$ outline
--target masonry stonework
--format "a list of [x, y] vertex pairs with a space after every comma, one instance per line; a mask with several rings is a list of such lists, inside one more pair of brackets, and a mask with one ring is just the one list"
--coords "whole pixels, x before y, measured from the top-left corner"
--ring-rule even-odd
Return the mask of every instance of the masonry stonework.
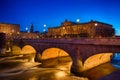
[[112, 37], [116, 34], [115, 33], [113, 26], [109, 24], [96, 21], [91, 20], [90, 22], [82, 23], [70, 22], [72, 21], [64, 20], [66, 21], [62, 23], [61, 26], [50, 28], [48, 30], [48, 36], [51, 37], [57, 38], [58, 36], [58, 38], [63, 37], [93, 37], [91, 38], [96, 37]]

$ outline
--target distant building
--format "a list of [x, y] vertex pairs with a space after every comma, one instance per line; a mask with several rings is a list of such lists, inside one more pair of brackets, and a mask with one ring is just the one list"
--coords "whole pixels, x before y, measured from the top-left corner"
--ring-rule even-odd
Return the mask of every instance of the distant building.
[[66, 20], [61, 24], [61, 26], [50, 28], [48, 30], [48, 36], [51, 37], [92, 37], [90, 38], [97, 37], [111, 37], [115, 35], [115, 31], [112, 25], [105, 23], [100, 22], [91, 20], [90, 22], [83, 23], [73, 22]]
[[20, 33], [20, 25], [18, 24], [12, 24], [4, 23], [0, 23], [0, 31], [1, 33], [5, 33], [7, 38], [8, 38], [15, 35]]
[[32, 23], [30, 26], [30, 33], [33, 33], [34, 31], [34, 27]]
[[33, 31], [34, 29], [33, 24], [30, 25], [30, 32], [25, 32], [21, 31], [20, 33], [20, 25], [18, 24], [12, 24], [4, 23], [0, 23], [0, 33], [5, 33], [6, 34], [6, 38], [9, 39], [22, 39], [20, 38], [25, 39], [38, 39], [40, 35], [38, 32], [33, 33], [35, 32]]
[[33, 24], [30, 24], [30, 31], [25, 32], [21, 31], [19, 37], [19, 38], [24, 39], [36, 39], [40, 38], [40, 34], [39, 31], [35, 31], [34, 33], [34, 28]]
[[19, 38], [24, 39], [36, 39], [40, 38], [40, 34], [38, 33], [31, 33], [25, 32], [21, 32], [19, 36]]

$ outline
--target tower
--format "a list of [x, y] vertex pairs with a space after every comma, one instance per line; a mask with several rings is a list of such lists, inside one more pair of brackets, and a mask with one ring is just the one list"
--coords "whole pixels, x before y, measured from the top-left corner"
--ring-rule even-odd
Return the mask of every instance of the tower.
[[30, 26], [30, 32], [33, 33], [34, 31], [34, 27], [32, 23]]

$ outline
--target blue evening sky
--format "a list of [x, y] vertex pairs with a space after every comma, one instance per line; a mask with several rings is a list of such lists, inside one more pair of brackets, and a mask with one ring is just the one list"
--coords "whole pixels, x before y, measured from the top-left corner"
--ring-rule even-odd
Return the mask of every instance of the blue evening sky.
[[107, 24], [112, 24], [116, 31], [116, 34], [119, 35], [120, 35], [120, 1], [118, 0], [0, 0], [0, 22], [16, 24], [20, 24], [20, 30], [22, 31], [24, 30], [25, 32], [25, 28], [30, 26], [31, 22], [34, 26], [34, 31], [38, 31], [42, 32], [43, 30], [43, 25], [46, 24], [47, 26], [47, 28], [52, 27], [58, 26], [62, 24], [60, 23], [67, 19], [71, 21], [76, 21], [76, 19], [80, 19], [80, 22], [87, 22], [91, 20], [96, 20], [102, 22], [109, 23]]

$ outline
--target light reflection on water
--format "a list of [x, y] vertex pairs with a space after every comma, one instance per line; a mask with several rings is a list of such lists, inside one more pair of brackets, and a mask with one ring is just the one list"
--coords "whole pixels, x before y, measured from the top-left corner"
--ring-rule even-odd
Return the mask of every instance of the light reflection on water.
[[[16, 64], [14, 65], [16, 68], [9, 70], [4, 71], [6, 72], [2, 72], [2, 69], [1, 69], [0, 74], [0, 80], [6, 80], [7, 77], [7, 80], [12, 80], [8, 78], [11, 76], [12, 76], [12, 79], [15, 80], [87, 80], [87, 77], [86, 79], [82, 77], [78, 77], [70, 74], [70, 65], [73, 63], [71, 62], [70, 62], [63, 61], [67, 59], [67, 61], [69, 61], [69, 58], [68, 57], [59, 59], [58, 61], [58, 59], [54, 59], [53, 61], [50, 60], [46, 62], [47, 61], [43, 61], [46, 63], [44, 68], [42, 65], [42, 67], [38, 67], [38, 65], [42, 64], [40, 63], [33, 62], [33, 61], [32, 57], [31, 60], [27, 60], [24, 58], [20, 58], [24, 56], [13, 56], [15, 57], [10, 57], [2, 58], [1, 57], [0, 62], [2, 65], [1, 61], [2, 62], [10, 64], [8, 63]], [[120, 68], [120, 54], [114, 54], [113, 58], [111, 60], [111, 64], [115, 67]], [[46, 65], [49, 63], [50, 64], [54, 63], [57, 64], [52, 66], [54, 67], [49, 66], [51, 65]], [[11, 69], [13, 66], [12, 64]], [[3, 79], [1, 79], [2, 76]], [[29, 57], [31, 56], [26, 56]], [[30, 61], [32, 62], [27, 62]], [[64, 62], [66, 63], [61, 63]], [[1, 65], [0, 66], [1, 67]]]
[[58, 71], [55, 75], [58, 77], [63, 77], [67, 75], [67, 73], [63, 71]]
[[38, 80], [38, 78], [36, 77], [32, 77], [28, 80]]
[[112, 59], [111, 57], [111, 62], [112, 66], [116, 67], [116, 68], [120, 69], [120, 53], [114, 53]]
[[[2, 66], [0, 66], [0, 80], [82, 80], [80, 79], [84, 80], [88, 80], [87, 78], [79, 77], [72, 75], [71, 76], [70, 69], [71, 62], [67, 62], [65, 60], [65, 62], [62, 60], [67, 59], [67, 61], [69, 61], [69, 58], [68, 57], [62, 58], [58, 61], [58, 59], [54, 59], [55, 63], [56, 61], [60, 62], [55, 65], [52, 66], [54, 67], [42, 67], [38, 66], [43, 64], [41, 63], [33, 62], [33, 61], [32, 57], [31, 60], [25, 60], [27, 59], [23, 57], [25, 56], [16, 56], [12, 57], [8, 57], [2, 58], [0, 60], [0, 65], [4, 65]], [[49, 63], [54, 61], [49, 61], [47, 62], [46, 61], [46, 65], [48, 63], [51, 64]], [[29, 57], [31, 56], [26, 56]]]

